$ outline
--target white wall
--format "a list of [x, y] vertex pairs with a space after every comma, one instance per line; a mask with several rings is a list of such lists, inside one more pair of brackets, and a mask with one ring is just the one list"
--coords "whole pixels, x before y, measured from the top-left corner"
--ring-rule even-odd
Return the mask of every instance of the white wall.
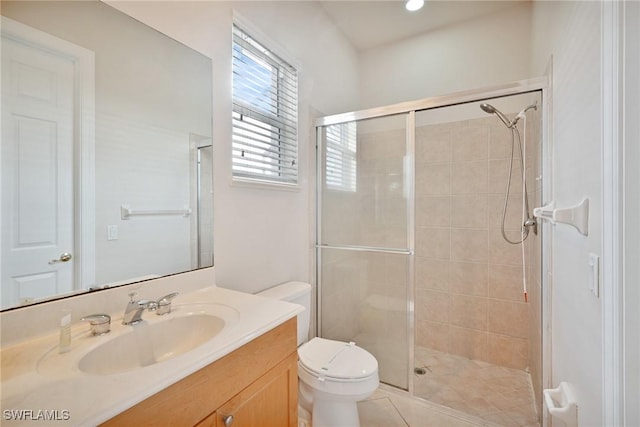
[[367, 108], [506, 83], [531, 77], [529, 72], [530, 2], [514, 2], [514, 5], [498, 13], [446, 27], [396, 43], [364, 51], [361, 55], [360, 66], [361, 108]]
[[[312, 166], [315, 142], [310, 131], [313, 124], [312, 110], [330, 114], [355, 109], [358, 96], [358, 66], [356, 52], [344, 37], [331, 23], [320, 6], [307, 2], [144, 2], [115, 2], [119, 9], [213, 58], [214, 123], [213, 128], [214, 160], [214, 234], [216, 276], [218, 285], [243, 291], [254, 292], [288, 280], [313, 281], [310, 256], [313, 240], [309, 235], [313, 194], [309, 177], [315, 170]], [[275, 44], [276, 50], [299, 66], [299, 159], [300, 189], [292, 191], [242, 186], [231, 183], [231, 31], [234, 9], [242, 19]], [[269, 40], [259, 40], [268, 45]]]
[[584, 237], [571, 227], [559, 225], [553, 228], [552, 244], [553, 248], [552, 270], [553, 280], [551, 293], [552, 345], [552, 385], [556, 386], [561, 381], [567, 381], [574, 387], [579, 408], [579, 422], [581, 426], [602, 426], [602, 352], [601, 301], [590, 292], [587, 258], [589, 253], [602, 255], [601, 226], [601, 178], [601, 141], [602, 137], [601, 112], [601, 49], [600, 18], [601, 6], [599, 2], [534, 2], [532, 28], [533, 33], [532, 72], [540, 75], [553, 55], [553, 91], [552, 144], [553, 170], [552, 197], [560, 207], [575, 205], [585, 196], [590, 198], [589, 236]]

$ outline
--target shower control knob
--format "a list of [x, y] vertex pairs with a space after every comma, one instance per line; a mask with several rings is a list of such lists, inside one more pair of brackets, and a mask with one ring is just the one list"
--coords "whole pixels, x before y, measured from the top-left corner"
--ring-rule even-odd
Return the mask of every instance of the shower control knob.
[[223, 416], [222, 421], [223, 419], [224, 426], [227, 427], [231, 426], [233, 423], [234, 419], [233, 415], [226, 415], [228, 416]]

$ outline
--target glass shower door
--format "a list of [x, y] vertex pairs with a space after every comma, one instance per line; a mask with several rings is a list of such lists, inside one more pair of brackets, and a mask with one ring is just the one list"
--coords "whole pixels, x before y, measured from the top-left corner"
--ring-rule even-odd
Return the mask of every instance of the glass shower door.
[[378, 118], [328, 125], [319, 128], [318, 177], [318, 277], [320, 305], [319, 322], [319, 335], [325, 338], [346, 341], [353, 341], [373, 354], [378, 359], [381, 382], [408, 390], [410, 334], [409, 299], [410, 257], [409, 208], [411, 180], [407, 132], [408, 113]]

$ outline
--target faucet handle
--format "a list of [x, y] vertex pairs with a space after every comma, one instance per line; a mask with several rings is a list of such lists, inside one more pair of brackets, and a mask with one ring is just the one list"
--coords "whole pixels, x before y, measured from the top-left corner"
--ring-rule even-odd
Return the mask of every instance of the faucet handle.
[[110, 332], [111, 317], [106, 314], [91, 314], [93, 315], [86, 316], [81, 319], [81, 321], [88, 321], [90, 324], [90, 330], [92, 335], [101, 335]]
[[130, 302], [133, 302], [134, 300], [134, 298], [137, 294], [137, 292], [132, 292], [127, 295], [130, 297]]
[[178, 294], [178, 292], [174, 292], [164, 296], [157, 301], [158, 305], [163, 305], [170, 304], [172, 299], [176, 297]]
[[178, 291], [164, 296], [157, 301], [157, 306], [156, 315], [163, 315], [171, 313], [171, 305], [172, 299], [178, 295]]

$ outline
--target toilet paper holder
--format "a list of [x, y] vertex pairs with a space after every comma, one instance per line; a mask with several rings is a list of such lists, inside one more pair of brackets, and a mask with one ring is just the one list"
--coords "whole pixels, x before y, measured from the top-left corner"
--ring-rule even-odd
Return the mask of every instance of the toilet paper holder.
[[577, 405], [575, 397], [569, 384], [565, 382], [561, 382], [557, 388], [553, 389], [547, 389], [543, 390], [544, 399], [548, 410], [552, 417], [555, 417], [563, 421], [567, 427], [577, 427]]

